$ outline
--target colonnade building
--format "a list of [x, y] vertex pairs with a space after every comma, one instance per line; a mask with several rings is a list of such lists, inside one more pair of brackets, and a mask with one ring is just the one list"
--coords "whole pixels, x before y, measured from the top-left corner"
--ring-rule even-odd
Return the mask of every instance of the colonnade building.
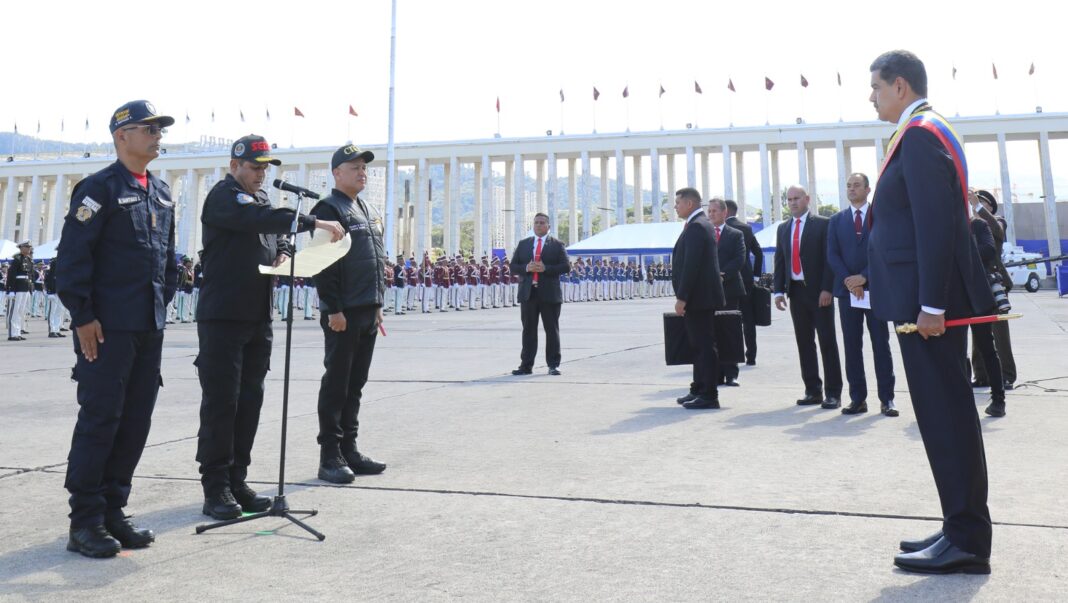
[[[532, 214], [538, 210], [549, 214], [568, 245], [592, 235], [596, 215], [599, 228], [629, 222], [675, 220], [671, 193], [684, 186], [694, 186], [707, 196], [718, 195], [737, 200], [743, 218], [759, 212], [764, 225], [780, 219], [782, 186], [792, 184], [792, 175], [815, 196], [817, 181], [836, 182], [840, 207], [847, 203], [843, 187], [858, 152], [880, 164], [893, 126], [875, 122], [863, 122], [512, 138], [398, 144], [395, 148], [394, 203], [385, 198], [386, 147], [367, 146], [376, 156], [368, 188], [362, 196], [384, 216], [388, 253], [420, 256], [431, 246], [434, 227], [441, 227], [440, 245], [447, 253], [459, 252], [461, 221], [473, 221], [472, 251], [476, 258], [499, 246], [509, 250], [529, 232]], [[74, 184], [115, 159], [91, 157], [28, 160], [16, 159], [0, 165], [0, 238], [41, 243], [58, 239]], [[1050, 140], [1068, 138], [1068, 113], [954, 118], [953, 125], [967, 146], [976, 143], [996, 143], [1001, 192], [1014, 190], [1008, 145], [1021, 141], [1037, 145], [1045, 236], [1051, 255], [1061, 255], [1061, 235], [1050, 155]], [[163, 154], [149, 168], [171, 186], [177, 213], [177, 253], [194, 254], [201, 242], [200, 208], [209, 188], [228, 171], [228, 151]], [[283, 165], [269, 169], [268, 182], [280, 178], [323, 193], [332, 187], [329, 164], [334, 147], [275, 150]], [[1016, 208], [1011, 194], [1002, 194], [1000, 212], [1008, 222], [1008, 239], [1016, 241]], [[473, 174], [473, 214], [461, 213], [461, 175]], [[816, 154], [834, 151], [837, 161], [834, 177], [816, 173]], [[285, 207], [293, 203], [292, 197], [271, 188], [272, 201]], [[747, 199], [747, 182], [758, 179], [760, 197]], [[780, 166], [780, 153], [796, 159], [798, 168]], [[759, 157], [759, 173], [747, 173], [745, 164], [756, 165], [752, 158]], [[433, 174], [445, 185], [432, 192]], [[791, 180], [780, 181], [783, 170], [791, 174]], [[723, 189], [709, 190], [713, 180]], [[558, 188], [566, 178], [566, 194]], [[874, 189], [876, 173], [869, 173]]]

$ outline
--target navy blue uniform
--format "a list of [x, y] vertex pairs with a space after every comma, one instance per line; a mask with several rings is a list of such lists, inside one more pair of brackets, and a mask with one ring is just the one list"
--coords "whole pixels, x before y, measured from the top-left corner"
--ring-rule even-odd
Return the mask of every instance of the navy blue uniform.
[[83, 528], [103, 524], [105, 515], [120, 517], [128, 499], [133, 474], [145, 444], [161, 379], [160, 360], [167, 305], [175, 294], [177, 279], [174, 243], [174, 209], [168, 186], [149, 172], [147, 190], [138, 183], [122, 163], [117, 162], [79, 182], [74, 190], [57, 252], [56, 285], [58, 296], [71, 314], [74, 328], [99, 320], [105, 338], [93, 363], [84, 358], [76, 333], [73, 339], [76, 361], [72, 377], [78, 382], [77, 397], [80, 408], [69, 455], [65, 486], [70, 492], [71, 528]]
[[[196, 459], [199, 463], [205, 492], [211, 493], [244, 482], [264, 396], [264, 381], [269, 365], [273, 335], [271, 324], [272, 277], [258, 273], [259, 265], [271, 265], [279, 253], [291, 254], [288, 238], [277, 235], [290, 232], [295, 210], [272, 207], [266, 193], [261, 190], [250, 196], [230, 174], [212, 188], [205, 201], [201, 219], [203, 226], [202, 280], [197, 307], [199, 353], [195, 362], [202, 388], [201, 418]], [[312, 230], [315, 218], [301, 215], [298, 231]]]

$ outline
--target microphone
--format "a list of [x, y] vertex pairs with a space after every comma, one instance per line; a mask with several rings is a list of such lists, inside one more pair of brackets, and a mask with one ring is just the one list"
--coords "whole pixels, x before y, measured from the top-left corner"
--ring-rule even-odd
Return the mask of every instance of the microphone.
[[273, 183], [274, 187], [284, 191], [290, 192], [301, 196], [316, 200], [320, 199], [320, 195], [308, 189], [288, 183], [281, 179], [275, 179]]

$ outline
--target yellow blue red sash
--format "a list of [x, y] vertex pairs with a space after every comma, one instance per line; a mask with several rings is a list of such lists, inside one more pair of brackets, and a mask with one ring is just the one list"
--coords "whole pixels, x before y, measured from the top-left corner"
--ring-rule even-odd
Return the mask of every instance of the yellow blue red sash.
[[880, 172], [880, 177], [899, 147], [905, 131], [913, 127], [920, 127], [932, 133], [947, 151], [952, 159], [960, 183], [963, 201], [965, 205], [965, 215], [968, 215], [968, 170], [962, 144], [959, 137], [949, 123], [940, 115], [932, 110], [923, 108], [915, 113], [900, 127], [896, 130], [890, 140]]

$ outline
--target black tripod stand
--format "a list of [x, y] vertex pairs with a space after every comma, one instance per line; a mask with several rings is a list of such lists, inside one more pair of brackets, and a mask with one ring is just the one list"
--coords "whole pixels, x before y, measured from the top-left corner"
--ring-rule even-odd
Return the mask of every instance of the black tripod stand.
[[282, 517], [299, 526], [316, 537], [321, 541], [325, 540], [325, 535], [317, 531], [295, 517], [294, 514], [313, 516], [317, 514], [317, 510], [291, 510], [288, 505], [284, 491], [284, 485], [288, 408], [293, 312], [293, 286], [295, 274], [296, 239], [299, 217], [305, 195], [298, 192], [294, 219], [291, 229], [291, 237], [294, 253], [290, 261], [290, 291], [287, 304], [285, 362], [284, 371], [280, 458], [279, 466], [278, 491], [269, 510], [214, 523], [196, 526], [195, 530], [198, 535], [208, 530], [249, 521], [265, 517]]

